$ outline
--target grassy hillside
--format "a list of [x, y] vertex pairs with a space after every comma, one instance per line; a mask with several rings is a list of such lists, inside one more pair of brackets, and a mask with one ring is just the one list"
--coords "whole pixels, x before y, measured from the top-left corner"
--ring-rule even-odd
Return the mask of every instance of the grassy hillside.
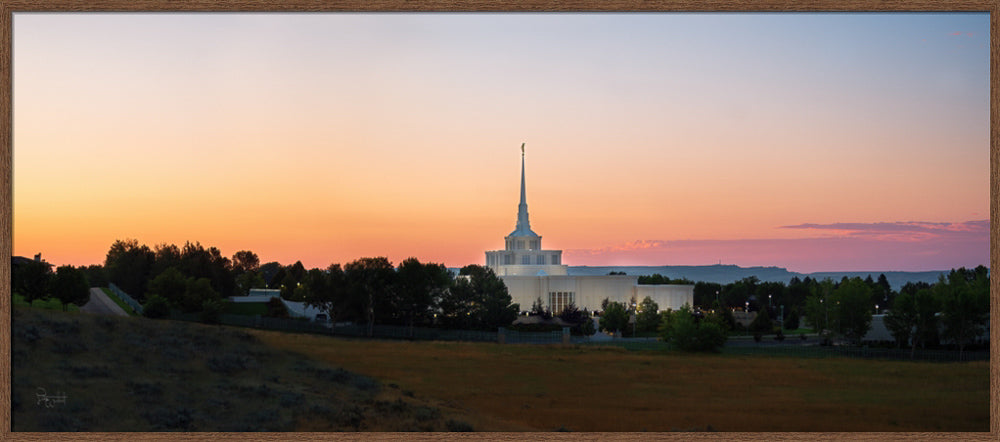
[[[283, 431], [375, 430], [614, 431], [714, 430], [719, 431], [989, 431], [989, 362], [941, 363], [726, 355], [694, 355], [658, 352], [628, 352], [622, 348], [361, 340], [133, 318], [102, 317], [14, 306], [12, 334], [12, 414], [14, 431], [268, 430]], [[47, 407], [37, 402], [38, 387], [53, 395], [65, 392], [66, 402]]]
[[[67, 313], [14, 306], [12, 313], [12, 418], [14, 431], [328, 431], [379, 430], [394, 431], [471, 429], [464, 421], [450, 419], [439, 409], [409, 392], [292, 352], [268, 348], [254, 336], [238, 329], [178, 322]], [[40, 388], [49, 396], [65, 395], [65, 402], [39, 403]]]
[[[363, 341], [265, 331], [251, 331], [265, 343], [290, 350], [307, 352], [330, 363], [399, 385], [421, 396], [439, 399], [451, 407], [468, 410], [470, 423], [483, 430], [529, 429], [547, 431], [563, 428], [575, 431], [643, 431], [701, 430], [730, 431], [989, 431], [989, 362], [931, 363], [847, 359], [685, 354], [656, 352], [628, 352], [620, 348], [427, 342]], [[484, 417], [494, 418], [494, 423], [478, 420]]]

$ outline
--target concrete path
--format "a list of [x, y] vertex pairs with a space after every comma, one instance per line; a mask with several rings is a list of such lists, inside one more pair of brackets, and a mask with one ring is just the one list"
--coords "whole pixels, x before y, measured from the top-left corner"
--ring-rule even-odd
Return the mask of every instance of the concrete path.
[[123, 316], [130, 316], [126, 312], [113, 301], [99, 288], [90, 288], [90, 300], [80, 308], [81, 311], [89, 313], [100, 314], [109, 314]]

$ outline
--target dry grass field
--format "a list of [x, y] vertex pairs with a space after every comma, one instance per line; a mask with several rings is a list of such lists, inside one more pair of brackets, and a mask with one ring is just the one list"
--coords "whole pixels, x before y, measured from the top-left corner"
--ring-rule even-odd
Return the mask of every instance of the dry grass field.
[[12, 312], [12, 353], [11, 414], [13, 431], [442, 431], [471, 429], [468, 423], [450, 419], [441, 410], [399, 388], [287, 351], [271, 348], [239, 328], [130, 317], [99, 316], [16, 306]]
[[701, 355], [626, 351], [608, 347], [573, 347], [427, 342], [368, 341], [254, 330], [253, 334], [270, 346], [305, 354], [324, 362], [381, 380], [441, 407], [447, 414], [459, 416], [479, 431], [557, 430], [586, 431], [663, 431], [686, 430], [746, 431], [989, 431], [989, 363], [926, 363], [840, 359], [803, 359], [788, 357]]

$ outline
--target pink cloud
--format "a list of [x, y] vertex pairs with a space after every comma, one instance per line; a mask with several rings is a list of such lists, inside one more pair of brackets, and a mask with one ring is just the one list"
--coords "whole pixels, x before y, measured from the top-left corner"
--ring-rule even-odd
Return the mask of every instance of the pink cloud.
[[785, 229], [804, 229], [831, 232], [839, 236], [861, 236], [890, 241], [919, 241], [946, 236], [955, 237], [959, 236], [988, 237], [989, 229], [989, 220], [978, 220], [959, 223], [903, 222], [856, 223], [806, 224], [779, 227]]
[[806, 224], [782, 228], [798, 228], [837, 233], [833, 236], [793, 239], [717, 240], [684, 240], [680, 241], [642, 240], [592, 249], [572, 249], [564, 251], [564, 263], [571, 265], [704, 265], [722, 263], [746, 266], [778, 266], [801, 272], [828, 271], [902, 271], [946, 270], [963, 266], [970, 267], [989, 264], [989, 220], [959, 223], [935, 223], [917, 222]]
[[962, 35], [962, 32], [954, 32], [948, 35], [957, 36]]

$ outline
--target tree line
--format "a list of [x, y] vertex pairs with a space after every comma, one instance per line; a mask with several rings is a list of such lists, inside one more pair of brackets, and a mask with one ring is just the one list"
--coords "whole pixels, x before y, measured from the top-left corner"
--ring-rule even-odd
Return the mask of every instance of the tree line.
[[502, 280], [489, 269], [478, 265], [465, 266], [455, 278], [442, 263], [422, 263], [416, 258], [409, 258], [394, 266], [386, 257], [364, 257], [342, 265], [336, 263], [324, 268], [307, 269], [300, 261], [290, 265], [271, 262], [262, 264], [253, 251], [241, 250], [228, 259], [216, 248], [188, 242], [182, 247], [170, 244], [160, 244], [151, 249], [135, 240], [116, 240], [110, 248], [104, 264], [108, 279], [144, 304], [152, 302], [154, 314], [163, 315], [172, 308], [184, 312], [213, 311], [220, 308], [222, 298], [235, 295], [244, 295], [254, 288], [278, 290], [282, 299], [301, 302], [326, 312], [332, 322], [347, 321], [366, 324], [370, 335], [375, 324], [415, 326], [434, 326], [465, 329], [494, 329], [500, 325], [509, 325], [517, 316], [520, 307], [513, 303]]
[[885, 324], [896, 341], [901, 348], [909, 343], [912, 355], [918, 344], [925, 348], [939, 345], [942, 338], [950, 340], [959, 348], [960, 353], [986, 331], [989, 319], [989, 270], [982, 265], [970, 270], [963, 268], [953, 270], [946, 276], [942, 275], [937, 283], [931, 285], [924, 283], [908, 285], [896, 299], [891, 310], [886, 314]]
[[939, 347], [945, 339], [962, 351], [985, 331], [989, 310], [989, 269], [982, 265], [973, 269], [959, 268], [941, 276], [936, 283], [908, 282], [898, 291], [893, 290], [883, 274], [876, 278], [843, 277], [840, 281], [793, 278], [787, 285], [781, 282], [762, 282], [752, 276], [726, 285], [702, 282], [695, 283], [694, 298], [696, 306], [721, 312], [721, 319], [731, 330], [735, 329], [735, 320], [731, 318], [731, 311], [738, 310], [757, 311], [756, 319], [748, 326], [750, 332], [769, 333], [778, 326], [784, 329], [797, 329], [804, 317], [812, 329], [825, 332], [827, 340], [838, 337], [858, 345], [871, 328], [872, 314], [885, 313], [885, 324], [895, 340], [897, 346], [930, 348]]
[[70, 303], [81, 307], [88, 302], [90, 297], [89, 289], [91, 286], [89, 274], [95, 272], [95, 268], [77, 267], [66, 265], [57, 267], [53, 272], [53, 265], [40, 260], [14, 259], [11, 266], [12, 295], [16, 294], [22, 296], [26, 302], [30, 303], [36, 300], [47, 300], [56, 297], [61, 303], [65, 311]]

